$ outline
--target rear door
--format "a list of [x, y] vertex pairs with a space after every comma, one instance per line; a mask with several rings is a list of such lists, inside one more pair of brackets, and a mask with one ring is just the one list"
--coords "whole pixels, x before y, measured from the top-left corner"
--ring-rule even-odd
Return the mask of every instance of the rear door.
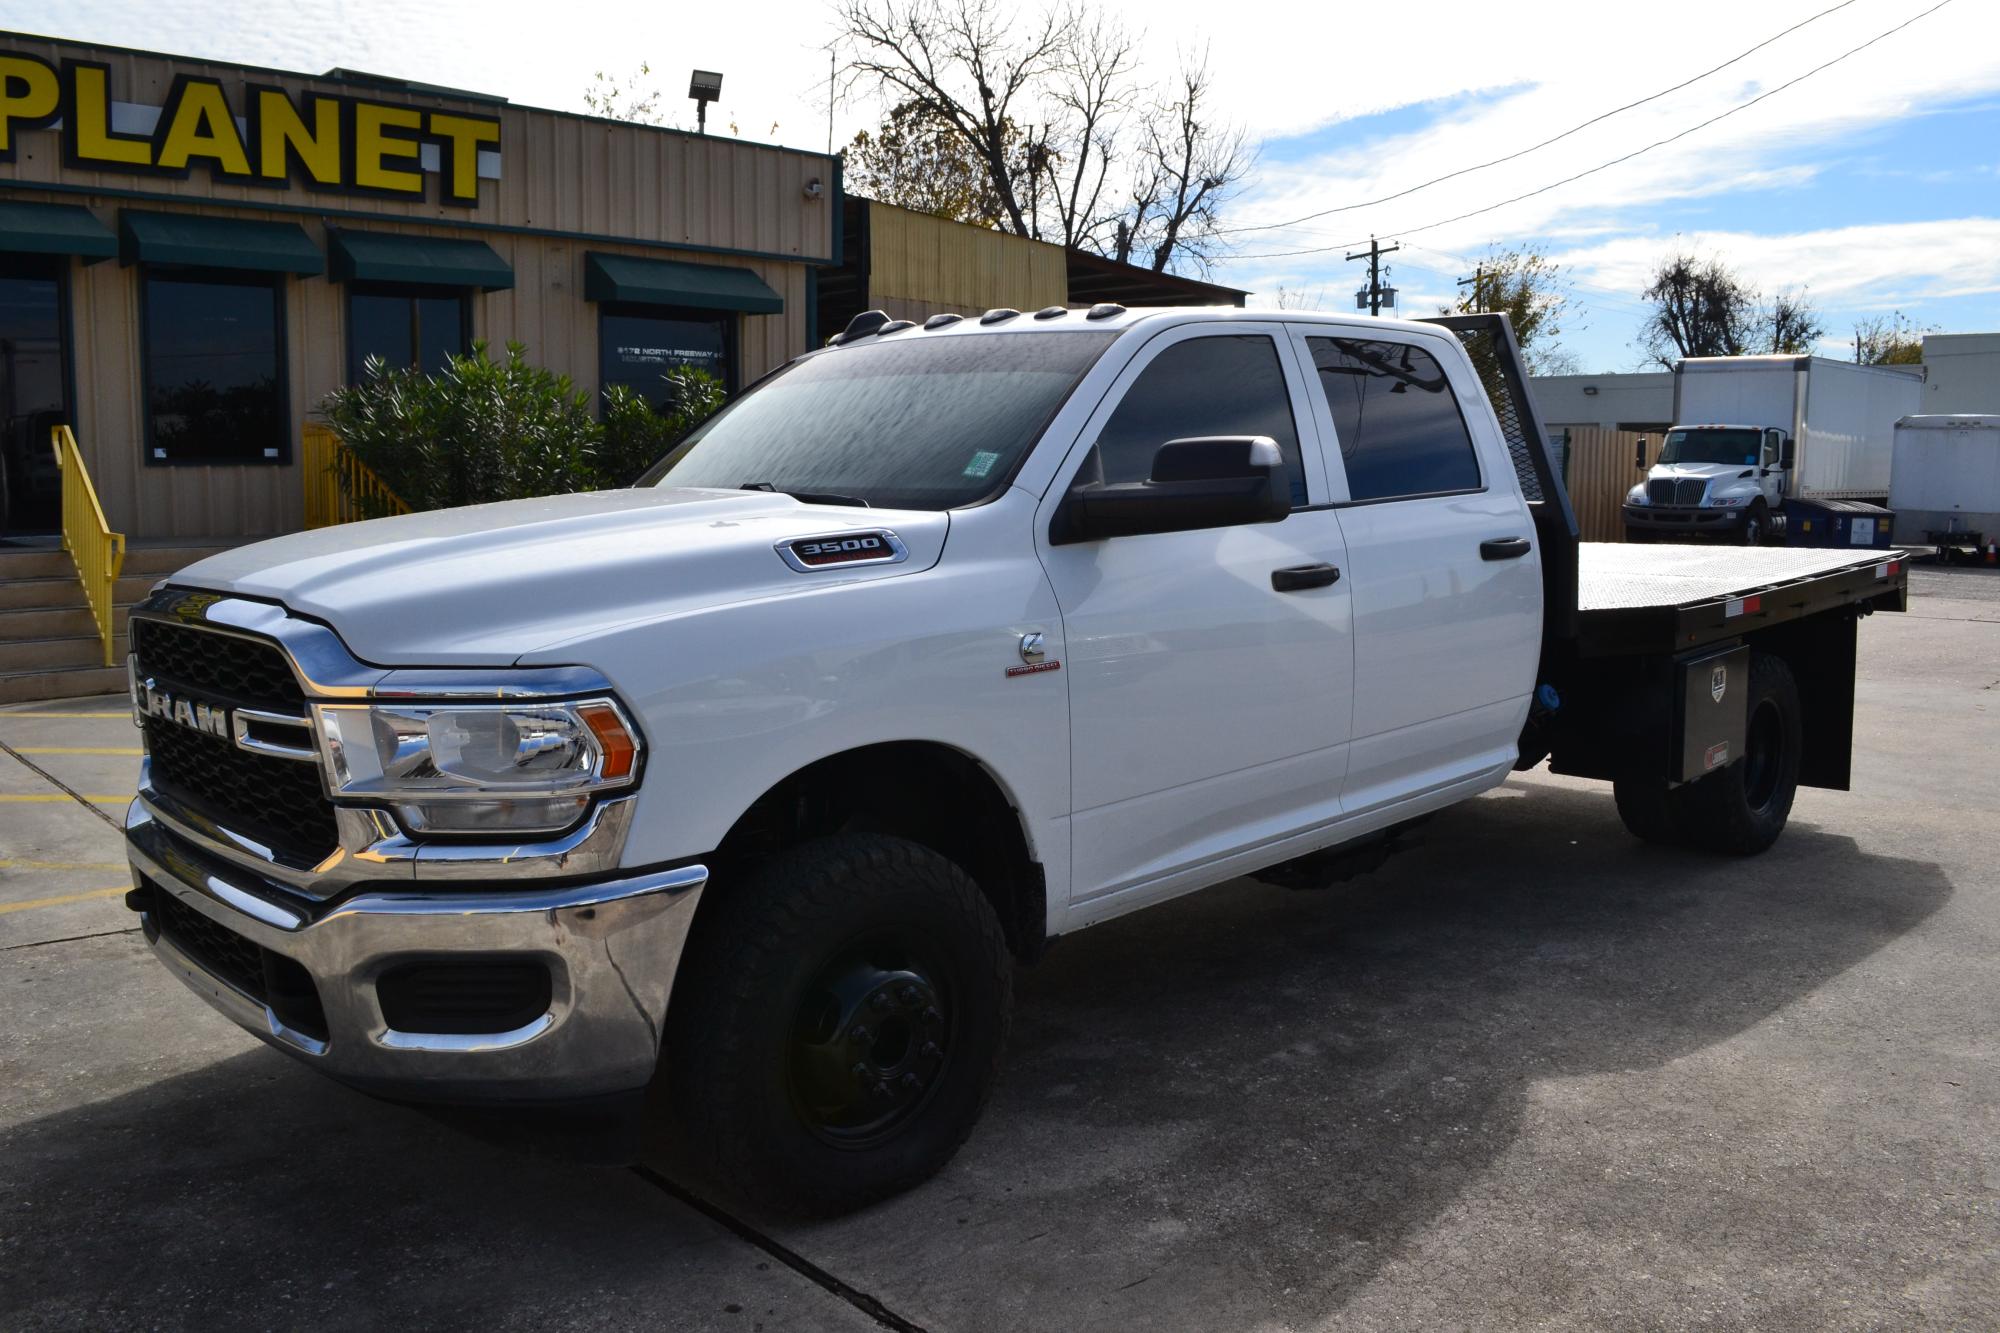
[[1539, 663], [1542, 593], [1534, 530], [1496, 422], [1454, 339], [1386, 329], [1293, 325], [1294, 347], [1316, 380], [1313, 396], [1347, 551], [1347, 577], [1354, 617], [1354, 720], [1343, 797], [1344, 813], [1356, 816], [1482, 778], [1512, 765]]
[[[1173, 327], [1147, 343], [1099, 406], [1043, 501], [1036, 538], [1063, 616], [1071, 717], [1073, 901], [1105, 904], [1085, 921], [1210, 881], [1219, 861], [1337, 816], [1351, 714], [1352, 653], [1344, 547], [1337, 514], [1324, 506], [1324, 478], [1307, 414], [1311, 393], [1277, 325], [1230, 322]], [[1155, 451], [1170, 438], [1266, 434], [1278, 441], [1291, 475], [1294, 511], [1280, 522], [1049, 545], [1049, 521], [1077, 480], [1145, 480]], [[1317, 569], [1321, 581], [1280, 580], [1289, 590], [1274, 587], [1273, 571]]]

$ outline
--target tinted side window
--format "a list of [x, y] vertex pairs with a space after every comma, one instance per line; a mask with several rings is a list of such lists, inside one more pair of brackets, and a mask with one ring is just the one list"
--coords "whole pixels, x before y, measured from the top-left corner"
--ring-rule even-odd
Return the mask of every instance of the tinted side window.
[[[1095, 449], [1104, 484], [1144, 481], [1150, 475], [1153, 456], [1160, 446], [1175, 438], [1266, 435], [1277, 442], [1285, 460], [1295, 507], [1307, 503], [1304, 473], [1290, 401], [1274, 341], [1269, 336], [1201, 336], [1169, 346], [1135, 379], [1099, 436]], [[1100, 480], [1087, 465], [1079, 481]]]
[[1443, 369], [1431, 354], [1416, 346], [1399, 342], [1346, 339], [1311, 338], [1307, 341], [1332, 415], [1352, 499], [1359, 501], [1479, 489], [1482, 479], [1469, 433]]

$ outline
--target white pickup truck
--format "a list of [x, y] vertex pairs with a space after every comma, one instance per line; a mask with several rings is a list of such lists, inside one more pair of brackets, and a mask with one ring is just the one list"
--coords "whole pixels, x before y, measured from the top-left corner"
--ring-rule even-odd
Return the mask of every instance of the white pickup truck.
[[1502, 316], [1399, 322], [1280, 313], [1099, 308], [889, 322], [877, 313], [735, 399], [633, 488], [414, 515], [280, 538], [203, 561], [166, 582], [133, 616], [132, 697], [149, 756], [127, 823], [135, 909], [158, 956], [204, 998], [279, 1049], [352, 1084], [406, 1099], [526, 1102], [637, 1094], [740, 1189], [802, 1209], [849, 1208], [937, 1172], [973, 1127], [1000, 1064], [1013, 969], [1064, 934], [1235, 876], [1323, 884], [1379, 862], [1404, 827], [1536, 763], [1614, 782], [1618, 810], [1637, 835], [1742, 855], [1766, 848], [1785, 825], [1796, 784], [1847, 786], [1857, 617], [1904, 604], [1899, 555], [1581, 546]]

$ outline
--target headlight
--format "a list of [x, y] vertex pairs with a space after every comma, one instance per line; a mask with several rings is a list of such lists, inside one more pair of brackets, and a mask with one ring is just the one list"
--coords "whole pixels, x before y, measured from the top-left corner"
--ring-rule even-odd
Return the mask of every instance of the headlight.
[[640, 747], [636, 734], [609, 698], [563, 703], [396, 705], [321, 704], [315, 707], [334, 796], [367, 798], [391, 804], [412, 832], [556, 832], [576, 822], [597, 794], [630, 785], [636, 780]]
[[1632, 487], [1625, 500], [1629, 504], [1643, 506], [1649, 503], [1644, 482]]
[[1734, 497], [1714, 497], [1709, 502], [1712, 507], [1731, 507], [1740, 506], [1746, 503], [1748, 497], [1738, 496]]

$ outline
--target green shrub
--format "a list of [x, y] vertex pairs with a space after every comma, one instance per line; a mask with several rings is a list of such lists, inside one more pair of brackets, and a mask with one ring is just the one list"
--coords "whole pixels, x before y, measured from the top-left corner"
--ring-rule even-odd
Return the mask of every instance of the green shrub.
[[591, 416], [587, 394], [576, 389], [568, 377], [528, 364], [521, 344], [509, 343], [504, 361], [490, 360], [484, 343], [475, 343], [469, 355], [451, 357], [444, 371], [435, 376], [369, 358], [361, 383], [336, 389], [321, 400], [317, 410], [348, 448], [412, 508], [418, 510], [629, 485], [688, 431], [722, 405], [721, 383], [704, 371], [681, 367], [666, 372], [667, 401], [658, 412], [622, 385], [606, 391], [602, 421]]
[[605, 389], [602, 419], [604, 437], [597, 464], [606, 485], [628, 486], [663, 456], [686, 434], [721, 407], [725, 395], [720, 381], [705, 371], [689, 367], [677, 367], [665, 372], [666, 400], [657, 410], [623, 384]]

